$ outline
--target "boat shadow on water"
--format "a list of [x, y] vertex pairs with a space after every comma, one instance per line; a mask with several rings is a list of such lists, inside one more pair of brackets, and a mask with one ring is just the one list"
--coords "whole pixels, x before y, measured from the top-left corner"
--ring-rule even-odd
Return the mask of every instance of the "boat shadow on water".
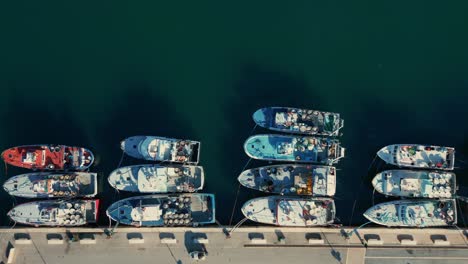
[[[55, 100], [50, 100], [38, 101], [37, 98], [28, 97], [15, 90], [10, 90], [9, 99], [9, 104], [16, 107], [9, 107], [0, 117], [3, 124], [10, 124], [11, 128], [2, 130], [3, 136], [0, 146], [2, 150], [15, 146], [34, 144], [64, 144], [74, 146], [78, 146], [89, 147], [90, 143], [88, 138], [82, 126], [77, 120], [70, 105], [64, 102]], [[6, 216], [7, 212], [15, 205], [32, 201], [28, 199], [11, 197], [6, 191], [2, 190], [0, 193], [0, 197], [4, 202], [0, 207], [0, 214]], [[5, 180], [12, 176], [31, 172], [33, 171], [17, 167], [4, 165]], [[7, 217], [1, 217], [0, 224], [4, 226], [9, 225], [13, 222]], [[19, 117], [27, 117], [19, 122]]]
[[164, 94], [160, 93], [155, 84], [143, 81], [133, 82], [126, 81], [119, 84], [125, 88], [122, 94], [113, 96], [114, 108], [111, 113], [99, 126], [95, 128], [96, 140], [95, 146], [99, 155], [105, 157], [96, 168], [97, 170], [107, 172], [100, 177], [100, 188], [98, 197], [103, 200], [99, 224], [108, 224], [108, 219], [105, 212], [109, 205], [118, 200], [138, 195], [123, 191], [118, 192], [108, 184], [107, 178], [109, 173], [114, 170], [119, 166], [125, 166], [141, 164], [154, 163], [149, 161], [135, 159], [131, 157], [124, 156], [120, 147], [121, 140], [134, 135], [146, 135], [165, 136], [177, 138], [193, 138], [194, 134], [191, 123], [182, 116], [177, 110], [177, 105], [171, 104]]
[[[223, 171], [230, 173], [224, 178], [215, 178], [207, 181], [207, 185], [216, 186], [217, 203], [225, 205], [226, 210], [218, 211], [218, 220], [223, 223], [228, 223], [235, 224], [243, 218], [240, 209], [243, 203], [252, 198], [264, 196], [267, 194], [241, 187], [237, 193], [239, 183], [237, 179], [243, 169], [269, 165], [267, 161], [250, 160], [243, 150], [245, 139], [254, 134], [267, 134], [276, 133], [255, 125], [252, 116], [257, 109], [267, 106], [283, 106], [308, 107], [312, 105], [319, 109], [325, 108], [318, 95], [314, 94], [314, 90], [308, 85], [304, 76], [293, 74], [251, 63], [247, 63], [240, 67], [237, 77], [233, 83], [233, 96], [226, 102], [223, 110], [227, 126], [220, 133], [222, 142], [230, 142], [229, 148], [220, 143], [217, 151], [219, 154], [217, 164], [223, 164]], [[234, 202], [236, 206], [233, 212]]]

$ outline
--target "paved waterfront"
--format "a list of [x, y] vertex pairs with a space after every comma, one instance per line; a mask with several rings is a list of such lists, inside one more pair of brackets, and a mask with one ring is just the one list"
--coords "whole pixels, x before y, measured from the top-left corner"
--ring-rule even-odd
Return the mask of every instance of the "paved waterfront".
[[466, 235], [459, 230], [437, 229], [395, 229], [375, 228], [361, 229], [348, 239], [343, 236], [343, 231], [348, 232], [352, 229], [319, 229], [286, 228], [280, 229], [263, 227], [261, 228], [238, 228], [228, 240], [221, 228], [200, 228], [196, 229], [174, 228], [119, 228], [112, 238], [108, 239], [102, 229], [79, 228], [73, 229], [29, 229], [25, 228], [7, 229], [0, 230], [3, 263], [8, 263], [9, 252], [14, 248], [14, 256], [9, 258], [13, 263], [38, 264], [46, 263], [50, 264], [107, 263], [192, 263], [187, 252], [205, 250], [209, 253], [204, 263], [289, 263], [324, 263], [361, 264], [412, 263], [444, 263], [455, 264], [468, 263], [468, 247]]

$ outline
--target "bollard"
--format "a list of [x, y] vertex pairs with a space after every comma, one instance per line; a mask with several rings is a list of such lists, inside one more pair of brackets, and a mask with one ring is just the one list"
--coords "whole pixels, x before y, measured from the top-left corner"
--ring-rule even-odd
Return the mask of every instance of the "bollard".
[[131, 237], [133, 238], [128, 238], [129, 245], [130, 244], [144, 244], [144, 240], [143, 238], [135, 237]]
[[416, 240], [408, 239], [401, 239], [400, 242], [401, 245], [417, 245], [417, 241]]
[[367, 241], [367, 245], [383, 245], [384, 243], [384, 241], [380, 239], [368, 239]]
[[202, 238], [201, 237], [197, 238], [193, 238], [193, 242], [195, 243], [202, 244], [208, 244], [209, 242], [210, 241], [206, 238]]
[[96, 240], [93, 238], [81, 238], [80, 240], [80, 244], [96, 244]]
[[309, 244], [324, 244], [324, 240], [323, 239], [313, 238], [309, 238], [308, 241]]
[[173, 238], [161, 238], [161, 243], [164, 244], [176, 244], [178, 243], [177, 239]]
[[257, 237], [252, 238], [250, 239], [252, 244], [265, 244], [267, 243], [266, 239]]
[[22, 237], [20, 238], [16, 238], [15, 240], [15, 244], [22, 245], [27, 245], [32, 244], [32, 242], [30, 238]]
[[439, 246], [449, 246], [451, 245], [450, 241], [441, 239], [434, 239], [433, 242], [434, 245]]
[[48, 240], [47, 238], [47, 243], [50, 245], [59, 245], [64, 243], [63, 239], [59, 238], [49, 238]]

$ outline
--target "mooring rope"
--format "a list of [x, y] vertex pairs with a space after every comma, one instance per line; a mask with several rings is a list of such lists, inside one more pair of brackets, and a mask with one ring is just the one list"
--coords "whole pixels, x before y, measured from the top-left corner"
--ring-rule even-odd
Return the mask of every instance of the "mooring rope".
[[375, 196], [375, 192], [376, 190], [374, 187], [372, 194], [372, 206], [376, 205], [375, 204], [375, 198], [374, 200]]
[[[232, 211], [231, 216], [229, 223], [229, 227], [232, 223], [233, 218], [237, 203], [240, 190], [241, 186], [240, 182], [238, 185], [238, 187], [235, 200]], [[252, 159], [251, 157], [246, 163], [242, 170], [243, 172], [247, 166], [248, 166]]]
[[354, 228], [349, 232], [346, 232], [347, 238], [348, 240], [352, 235], [352, 234], [358, 230], [359, 229], [369, 224], [374, 223], [371, 221], [369, 221], [363, 224], [358, 227]]
[[[360, 193], [364, 180], [365, 176], [364, 175], [361, 177], [361, 181], [358, 189], [357, 190], [357, 195], [353, 203], [351, 215], [349, 222], [349, 226], [351, 226], [352, 220], [354, 215], [356, 203], [359, 198]], [[367, 172], [368, 174], [377, 157], [377, 154], [373, 159], [371, 163], [368, 168]]]
[[126, 151], [122, 150], [122, 154], [118, 165], [117, 168], [120, 168], [122, 163], [125, 156], [125, 152]]
[[238, 228], [245, 222], [249, 219], [246, 217], [244, 218], [237, 223], [237, 224], [232, 227], [230, 231], [228, 231], [229, 235], [229, 236]]

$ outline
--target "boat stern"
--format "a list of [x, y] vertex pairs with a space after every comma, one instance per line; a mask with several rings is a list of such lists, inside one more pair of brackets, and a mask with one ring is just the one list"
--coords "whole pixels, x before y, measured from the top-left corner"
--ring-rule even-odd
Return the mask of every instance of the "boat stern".
[[96, 199], [94, 200], [90, 200], [90, 208], [89, 212], [95, 216], [89, 221], [86, 222], [90, 223], [97, 223], [99, 219], [100, 199]]
[[327, 196], [333, 197], [336, 193], [336, 168], [334, 167], [330, 167], [328, 168], [327, 181]]
[[94, 155], [89, 149], [85, 148], [81, 148], [81, 164], [79, 168], [77, 169], [81, 170], [85, 170], [91, 167], [94, 162], [95, 158]]
[[446, 158], [448, 166], [447, 167], [448, 170], [452, 170], [454, 169], [455, 159], [455, 149], [453, 148], [448, 148], [447, 154], [447, 158]]

